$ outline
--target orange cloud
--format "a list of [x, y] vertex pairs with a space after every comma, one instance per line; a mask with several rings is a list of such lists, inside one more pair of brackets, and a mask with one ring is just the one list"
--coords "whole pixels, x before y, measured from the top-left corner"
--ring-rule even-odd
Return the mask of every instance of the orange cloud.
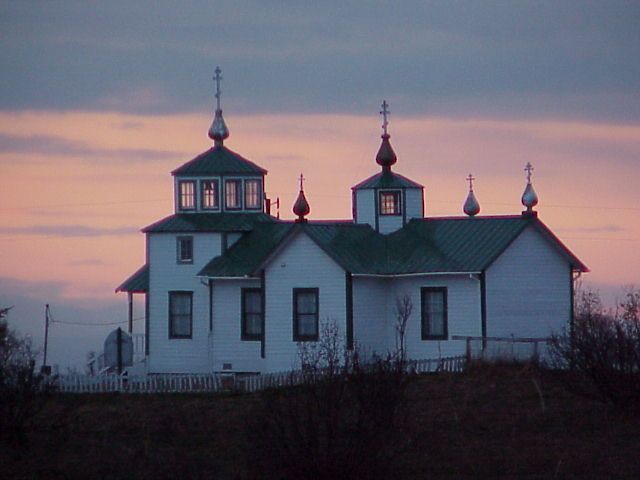
[[[134, 225], [142, 227], [172, 212], [172, 183], [170, 171], [211, 146], [206, 134], [211, 116], [196, 114], [153, 116], [106, 113], [32, 111], [0, 113], [0, 138], [8, 139], [0, 150], [0, 173], [3, 178], [0, 206], [4, 229], [0, 231], [0, 268], [2, 276], [25, 280], [64, 281], [68, 298], [111, 296], [116, 285], [144, 261], [144, 236], [123, 233]], [[484, 214], [520, 213], [519, 201], [524, 185], [523, 165], [529, 160], [535, 165], [534, 184], [541, 200], [539, 208], [541, 217], [593, 271], [588, 277], [601, 283], [637, 283], [640, 269], [640, 205], [636, 179], [640, 155], [639, 126], [555, 121], [501, 121], [481, 119], [456, 120], [424, 117], [391, 118], [391, 140], [400, 160], [394, 169], [425, 185], [426, 215], [459, 215], [466, 195], [465, 176], [471, 172], [477, 177], [475, 189]], [[268, 169], [266, 188], [270, 197], [280, 197], [282, 218], [293, 218], [290, 209], [297, 192], [297, 174], [304, 172], [312, 219], [351, 218], [351, 186], [377, 171], [374, 159], [380, 140], [379, 120], [374, 117], [327, 115], [226, 115], [231, 134], [225, 145]], [[49, 142], [57, 148], [29, 148], [29, 142]]]

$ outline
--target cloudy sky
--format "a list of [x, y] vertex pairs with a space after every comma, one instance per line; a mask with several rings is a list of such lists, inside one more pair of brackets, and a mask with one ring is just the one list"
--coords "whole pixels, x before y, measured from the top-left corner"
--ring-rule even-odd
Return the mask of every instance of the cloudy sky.
[[13, 305], [10, 323], [42, 344], [44, 304], [50, 303], [56, 321], [51, 330], [51, 361], [78, 366], [87, 351], [98, 349], [111, 324], [98, 327], [62, 323], [111, 323], [126, 319], [126, 299], [113, 293], [116, 286], [144, 262], [144, 240], [138, 229], [172, 212], [171, 170], [210, 147], [206, 132], [212, 118], [214, 67], [223, 67], [223, 108], [232, 135], [225, 144], [268, 169], [267, 192], [282, 199], [282, 216], [288, 219], [296, 191], [296, 176], [303, 170], [313, 218], [349, 218], [351, 186], [376, 171], [374, 160], [380, 133], [379, 105], [384, 97], [391, 105], [391, 139], [399, 158], [397, 170], [425, 185], [427, 215], [458, 215], [466, 193], [465, 176], [472, 171], [483, 214], [519, 213], [526, 161], [535, 164], [534, 183], [540, 197], [539, 215], [592, 270], [586, 280], [612, 300], [625, 284], [639, 284], [640, 254], [640, 2], [567, 1], [537, 2], [266, 2], [32, 2], [0, 1], [0, 176], [0, 305]]

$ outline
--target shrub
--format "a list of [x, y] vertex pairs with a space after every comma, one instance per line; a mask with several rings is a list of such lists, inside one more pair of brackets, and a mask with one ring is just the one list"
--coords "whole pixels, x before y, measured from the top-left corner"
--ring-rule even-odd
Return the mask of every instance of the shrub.
[[397, 454], [400, 448], [398, 434], [402, 417], [401, 413], [406, 410], [405, 393], [410, 379], [401, 355], [390, 355], [384, 358], [374, 357], [364, 363], [357, 349], [350, 351], [346, 350], [334, 324], [324, 328], [319, 342], [300, 345], [300, 374], [296, 386], [269, 390], [261, 393], [248, 423], [248, 443], [253, 447], [249, 453], [249, 462], [258, 477], [267, 470], [273, 478], [319, 479], [328, 478], [391, 478], [396, 464]]
[[590, 291], [581, 292], [576, 302], [576, 314], [571, 331], [552, 337], [551, 352], [557, 366], [568, 367], [572, 370], [568, 385], [579, 393], [597, 398], [603, 401], [617, 405], [640, 404], [640, 291], [631, 288], [616, 310], [611, 311], [604, 308], [598, 294]]
[[28, 423], [42, 407], [46, 399], [49, 388], [46, 383], [44, 377], [35, 371], [36, 355], [32, 348], [30, 339], [19, 336], [9, 329], [6, 319], [9, 308], [0, 309], [0, 440], [10, 446], [21, 447], [26, 444], [25, 430]]

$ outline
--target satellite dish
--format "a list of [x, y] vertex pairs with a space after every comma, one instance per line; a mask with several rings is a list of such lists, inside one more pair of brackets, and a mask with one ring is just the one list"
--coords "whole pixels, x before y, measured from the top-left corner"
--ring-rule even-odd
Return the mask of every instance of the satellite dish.
[[104, 356], [105, 366], [113, 368], [131, 366], [133, 363], [133, 342], [131, 336], [125, 332], [120, 327], [110, 333], [107, 337], [104, 344]]

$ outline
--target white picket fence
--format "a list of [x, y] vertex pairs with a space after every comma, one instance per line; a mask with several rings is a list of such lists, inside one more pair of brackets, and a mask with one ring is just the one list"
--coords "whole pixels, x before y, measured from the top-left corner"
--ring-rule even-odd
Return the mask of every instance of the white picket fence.
[[[299, 384], [303, 377], [300, 371], [286, 371], [281, 372], [250, 376], [238, 379], [238, 382], [242, 385], [241, 390], [248, 392], [255, 392], [263, 389], [290, 386]], [[454, 356], [431, 359], [427, 359], [407, 362], [407, 371], [419, 374], [439, 372], [449, 372], [453, 373], [462, 372], [466, 364], [466, 356]]]
[[[247, 392], [255, 392], [269, 388], [283, 387], [299, 384], [303, 378], [301, 371], [285, 371], [273, 373], [239, 376], [235, 376], [227, 374], [157, 374], [128, 376], [122, 376], [114, 374], [91, 376], [87, 375], [62, 375], [52, 378], [52, 383], [56, 386], [58, 391], [64, 393], [112, 393], [116, 392], [127, 393], [209, 393], [233, 390]], [[461, 372], [464, 368], [466, 361], [466, 356], [457, 356], [407, 362], [407, 370], [418, 374], [434, 372]]]
[[68, 393], [111, 393], [115, 392], [132, 393], [201, 393], [222, 391], [223, 387], [220, 375], [208, 374], [168, 375], [149, 375], [123, 376], [115, 374], [93, 376], [85, 375], [61, 375], [53, 380], [54, 384], [59, 392]]

